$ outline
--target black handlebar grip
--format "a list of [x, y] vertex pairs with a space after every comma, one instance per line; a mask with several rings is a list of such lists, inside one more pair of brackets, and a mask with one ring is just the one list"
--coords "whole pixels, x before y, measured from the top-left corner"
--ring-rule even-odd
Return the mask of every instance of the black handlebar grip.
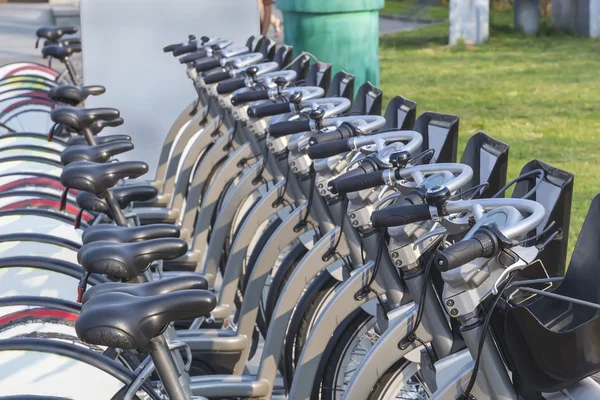
[[212, 84], [221, 82], [231, 78], [230, 72], [228, 71], [222, 71], [220, 72], [216, 72], [211, 74], [204, 77], [203, 80], [205, 84]]
[[472, 238], [458, 242], [452, 245], [445, 250], [436, 252], [434, 260], [435, 265], [440, 271], [445, 272], [460, 267], [477, 258], [482, 257], [488, 258], [493, 256], [496, 252], [498, 248], [497, 238], [491, 232], [479, 230], [474, 234]]
[[259, 105], [248, 108], [248, 116], [251, 118], [262, 118], [276, 115], [283, 114], [293, 111], [294, 107], [293, 103], [287, 102], [283, 103], [279, 103]]
[[236, 106], [244, 103], [249, 102], [261, 100], [265, 100], [269, 99], [269, 90], [252, 90], [238, 93], [231, 97], [231, 101], [232, 105]]
[[233, 92], [246, 86], [245, 79], [242, 75], [242, 77], [231, 78], [221, 82], [217, 86], [217, 94], [227, 94]]
[[336, 140], [330, 142], [313, 145], [309, 147], [307, 151], [307, 155], [312, 159], [318, 159], [330, 157], [343, 153], [350, 151], [351, 149], [350, 145], [348, 140]]
[[210, 70], [211, 69], [221, 66], [220, 58], [216, 57], [212, 56], [214, 57], [208, 57], [204, 59], [197, 61], [195, 67], [198, 72], [205, 72]]
[[395, 204], [380, 210], [374, 211], [371, 216], [373, 227], [385, 227], [402, 226], [407, 224], [429, 220], [431, 219], [430, 206], [426, 203], [414, 205], [407, 200], [403, 200]]
[[163, 52], [168, 53], [173, 51], [177, 48], [185, 44], [183, 43], [177, 43], [179, 44], [174, 44], [168, 45], [163, 47]]
[[295, 120], [293, 121], [288, 121], [280, 122], [269, 125], [268, 132], [272, 137], [276, 138], [284, 136], [302, 132], [311, 131], [311, 120]]
[[197, 50], [197, 45], [194, 41], [193, 43], [184, 44], [179, 46], [173, 50], [173, 56], [176, 57], [189, 53], [193, 52], [193, 51]]
[[332, 181], [329, 186], [330, 191], [335, 194], [343, 194], [381, 186], [385, 184], [383, 176], [383, 171], [373, 171], [375, 172], [364, 173], [359, 175], [347, 177], [342, 176]]
[[352, 124], [346, 123], [342, 123], [336, 130], [328, 132], [323, 132], [309, 139], [309, 145], [315, 145], [335, 141], [339, 140], [346, 139], [356, 136], [356, 130]]
[[180, 63], [183, 64], [189, 63], [207, 57], [207, 50], [203, 48], [195, 52], [188, 54], [184, 56], [179, 59]]

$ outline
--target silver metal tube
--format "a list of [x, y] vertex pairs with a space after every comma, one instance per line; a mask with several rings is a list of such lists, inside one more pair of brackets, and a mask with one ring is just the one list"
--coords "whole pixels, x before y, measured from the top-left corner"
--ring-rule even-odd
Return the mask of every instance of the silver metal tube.
[[389, 142], [404, 141], [408, 140], [409, 142], [405, 144], [403, 150], [413, 153], [420, 149], [423, 141], [422, 135], [418, 132], [410, 130], [399, 130], [397, 131], [380, 133], [376, 133], [372, 135], [357, 137], [350, 139], [350, 143], [354, 149], [373, 144], [380, 140], [387, 143]]
[[500, 231], [509, 238], [515, 239], [536, 228], [541, 224], [545, 217], [546, 210], [541, 204], [534, 201], [522, 199], [493, 198], [493, 199], [464, 200], [460, 201], [449, 201], [446, 205], [446, 210], [452, 214], [464, 212], [468, 212], [474, 205], [478, 204], [486, 210], [489, 210], [504, 206], [510, 206], [515, 208], [530, 215], [522, 220], [509, 226], [502, 227]]
[[457, 175], [455, 178], [445, 184], [448, 189], [453, 192], [463, 187], [470, 182], [473, 175], [473, 171], [471, 167], [467, 165], [455, 163], [441, 163], [435, 164], [420, 165], [412, 167], [404, 168], [400, 170], [400, 175], [405, 178], [409, 178], [418, 173], [427, 174], [446, 171]]
[[324, 119], [321, 124], [326, 127], [333, 126], [339, 126], [344, 122], [353, 123], [357, 124], [360, 128], [362, 132], [368, 134], [377, 130], [381, 128], [385, 125], [386, 119], [380, 116], [366, 115], [358, 115], [354, 116], [347, 116]]
[[[481, 335], [485, 333], [486, 337], [481, 356], [479, 367], [484, 376], [489, 389], [490, 398], [493, 400], [516, 400], [517, 398], [514, 388], [501, 357], [489, 331], [483, 331], [483, 323], [473, 327], [465, 326], [461, 330], [463, 337], [468, 348], [473, 357], [477, 357]], [[478, 381], [482, 375], [478, 374]], [[483, 385], [479, 382], [481, 387]]]
[[[398, 272], [392, 262], [386, 249], [384, 247], [379, 261], [378, 274], [380, 278], [378, 280], [385, 289], [386, 296], [393, 308], [400, 306], [404, 297], [406, 290]], [[375, 261], [380, 246], [380, 242], [385, 239], [377, 231], [367, 235], [363, 235], [362, 240], [367, 256], [367, 259]]]

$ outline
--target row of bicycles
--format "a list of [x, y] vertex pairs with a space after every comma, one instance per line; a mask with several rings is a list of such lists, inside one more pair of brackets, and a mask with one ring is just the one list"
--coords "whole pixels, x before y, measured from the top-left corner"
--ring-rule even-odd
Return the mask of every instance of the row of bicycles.
[[83, 107], [86, 98], [104, 94], [103, 86], [82, 86], [69, 56], [82, 50], [80, 40], [65, 37], [77, 31], [70, 27], [38, 29], [43, 55], [62, 61], [67, 71], [62, 73], [36, 63], [13, 63], [1, 68], [0, 205], [0, 395], [15, 399], [424, 399], [481, 400], [598, 399], [600, 387], [591, 376], [600, 371], [599, 299], [598, 280], [600, 196], [593, 200], [567, 269], [566, 258], [574, 175], [536, 159], [526, 164], [517, 178], [506, 179], [510, 146], [482, 132], [470, 137], [458, 160], [459, 117], [428, 111], [417, 116], [417, 104], [399, 95], [391, 99], [382, 115], [383, 92], [368, 82], [354, 90], [354, 76], [343, 71], [333, 74], [331, 66], [304, 52], [294, 57], [290, 46], [277, 47], [266, 37], [251, 37], [244, 46], [218, 37], [190, 37], [163, 50], [179, 58], [198, 95], [165, 133], [155, 177], [149, 177], [146, 162], [117, 160], [136, 145], [128, 135], [102, 132], [124, 123], [117, 109]]

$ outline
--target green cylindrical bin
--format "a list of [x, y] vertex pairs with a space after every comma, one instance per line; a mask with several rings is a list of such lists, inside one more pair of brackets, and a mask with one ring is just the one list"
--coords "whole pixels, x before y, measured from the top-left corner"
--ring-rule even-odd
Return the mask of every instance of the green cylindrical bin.
[[379, 86], [379, 26], [378, 15], [379, 11], [384, 5], [384, 0], [277, 0], [277, 7], [283, 12], [284, 22], [284, 39], [286, 44], [293, 46], [295, 55], [303, 51], [309, 52], [317, 57], [319, 61], [332, 64], [334, 74], [342, 69], [356, 76], [355, 85], [355, 90], [364, 83], [369, 81], [375, 85]]

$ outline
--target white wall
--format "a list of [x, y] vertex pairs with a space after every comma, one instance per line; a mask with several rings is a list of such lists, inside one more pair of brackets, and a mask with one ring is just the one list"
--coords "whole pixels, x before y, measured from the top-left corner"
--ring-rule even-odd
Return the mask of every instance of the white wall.
[[234, 40], [236, 44], [243, 45], [249, 36], [259, 32], [258, 0], [81, 0], [81, 18], [83, 49], [83, 69], [85, 85], [100, 84], [106, 86], [107, 92], [98, 98], [91, 98], [86, 101], [86, 107], [113, 107], [120, 110], [126, 123], [112, 132], [132, 135], [136, 149], [118, 158], [144, 160], [150, 164], [151, 170], [147, 176], [153, 176], [164, 137], [172, 123], [180, 113], [195, 97], [195, 91], [185, 73], [185, 66], [180, 64], [172, 55], [163, 53], [162, 49], [164, 45], [186, 41], [189, 33], [198, 37], [216, 35]]

